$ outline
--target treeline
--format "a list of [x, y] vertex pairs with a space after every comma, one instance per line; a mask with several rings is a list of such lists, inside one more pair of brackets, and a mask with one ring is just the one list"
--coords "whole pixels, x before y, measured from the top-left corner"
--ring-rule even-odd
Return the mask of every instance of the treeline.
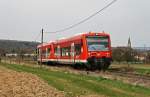
[[113, 61], [115, 62], [122, 63], [120, 62], [135, 63], [150, 63], [150, 50], [142, 50], [134, 49], [126, 47], [116, 47], [112, 49]]
[[32, 42], [24, 41], [10, 40], [0, 40], [0, 56], [3, 56], [7, 53], [33, 53], [34, 52], [36, 48], [39, 43], [37, 42]]
[[[112, 52], [113, 57], [113, 61], [116, 62], [120, 63], [123, 62], [138, 63], [138, 62], [145, 63], [150, 63], [150, 49], [148, 50], [141, 50], [133, 48], [123, 47], [113, 47]], [[37, 42], [20, 41], [15, 40], [0, 40], [0, 57], [2, 56], [6, 56], [6, 54], [20, 54], [18, 55], [27, 54], [31, 54], [35, 53], [36, 48], [39, 43]]]

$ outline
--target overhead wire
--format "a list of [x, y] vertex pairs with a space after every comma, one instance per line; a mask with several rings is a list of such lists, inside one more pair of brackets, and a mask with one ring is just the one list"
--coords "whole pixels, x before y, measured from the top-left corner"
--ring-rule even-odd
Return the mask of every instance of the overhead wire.
[[109, 7], [118, 0], [114, 0], [112, 1], [101, 9], [88, 17], [84, 19], [77, 23], [65, 28], [59, 30], [47, 32], [44, 33], [54, 33], [66, 31], [75, 27], [85, 22], [95, 16]]

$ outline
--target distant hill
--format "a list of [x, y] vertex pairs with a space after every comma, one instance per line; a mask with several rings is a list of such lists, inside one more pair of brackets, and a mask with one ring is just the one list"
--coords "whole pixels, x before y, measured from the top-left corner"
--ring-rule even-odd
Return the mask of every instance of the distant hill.
[[18, 53], [22, 51], [28, 53], [32, 53], [34, 50], [35, 52], [36, 46], [40, 43], [36, 42], [22, 41], [14, 40], [0, 40], [0, 54], [7, 53]]

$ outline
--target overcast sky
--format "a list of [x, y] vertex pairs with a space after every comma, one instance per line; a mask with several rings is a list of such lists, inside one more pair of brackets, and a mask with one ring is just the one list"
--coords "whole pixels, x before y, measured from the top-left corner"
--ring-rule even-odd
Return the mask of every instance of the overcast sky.
[[[19, 40], [32, 41], [36, 40], [40, 41], [40, 37], [37, 37], [42, 27], [43, 27], [45, 31], [53, 31], [65, 28], [80, 21], [94, 13], [102, 8], [112, 1], [110, 0], [0, 0], [0, 39], [6, 39]], [[123, 46], [127, 45], [127, 41], [129, 36], [131, 37], [131, 41], [133, 46], [150, 46], [150, 0], [117, 0], [117, 2], [115, 3], [100, 14], [99, 14], [82, 24], [70, 30], [53, 34], [44, 34], [44, 41], [46, 42], [64, 37], [68, 37], [79, 33], [92, 31], [97, 32], [106, 31], [104, 32], [110, 33], [112, 41], [112, 46]]]

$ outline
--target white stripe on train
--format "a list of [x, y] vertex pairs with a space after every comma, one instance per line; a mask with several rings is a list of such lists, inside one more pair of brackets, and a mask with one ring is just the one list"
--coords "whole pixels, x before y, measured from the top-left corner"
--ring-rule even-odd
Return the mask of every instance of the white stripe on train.
[[[63, 63], [87, 63], [87, 60], [75, 59], [76, 60], [72, 59], [42, 59], [42, 62], [49, 62], [49, 61]], [[41, 61], [41, 59], [38, 59], [38, 61]]]

